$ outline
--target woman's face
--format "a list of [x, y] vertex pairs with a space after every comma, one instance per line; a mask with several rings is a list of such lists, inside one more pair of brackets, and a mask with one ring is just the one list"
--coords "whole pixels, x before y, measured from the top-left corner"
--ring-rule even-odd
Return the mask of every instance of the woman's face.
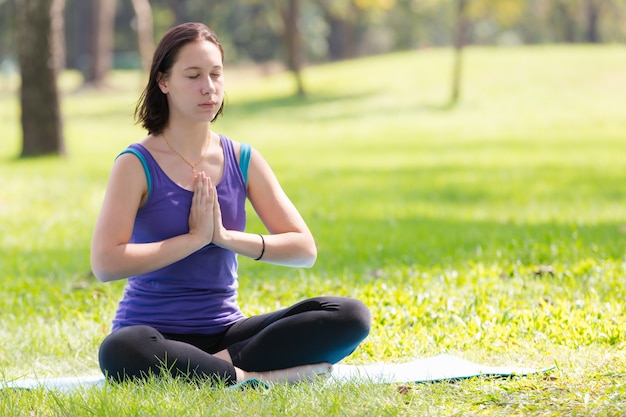
[[222, 103], [224, 95], [224, 81], [222, 56], [218, 46], [209, 41], [199, 40], [187, 44], [180, 49], [176, 60], [168, 73], [163, 75], [159, 81], [159, 86], [162, 92], [167, 95], [170, 112], [170, 119], [174, 117], [200, 122], [209, 122], [214, 119]]

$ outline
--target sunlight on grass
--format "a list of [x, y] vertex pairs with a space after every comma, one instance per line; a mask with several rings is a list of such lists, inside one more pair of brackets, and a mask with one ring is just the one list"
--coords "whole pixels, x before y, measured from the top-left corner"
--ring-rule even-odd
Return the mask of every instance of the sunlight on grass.
[[[558, 365], [550, 377], [538, 376], [505, 380], [477, 379], [448, 384], [411, 385], [402, 390], [392, 385], [354, 384], [330, 391], [322, 382], [294, 387], [277, 386], [270, 391], [217, 391], [170, 380], [68, 394], [2, 391], [1, 415], [79, 415], [237, 415], [252, 410], [258, 415], [624, 415], [626, 411], [626, 318], [623, 305], [626, 294], [626, 218], [622, 202], [626, 193], [626, 117], [623, 102], [626, 92], [626, 56], [623, 46], [579, 47], [468, 48], [462, 102], [455, 108], [446, 108], [452, 55], [449, 50], [427, 49], [311, 67], [304, 72], [308, 98], [293, 97], [293, 80], [287, 73], [258, 78], [227, 73], [228, 104], [215, 128], [233, 139], [252, 143], [271, 163], [285, 189], [313, 229], [319, 248], [319, 262], [310, 270], [288, 269], [241, 259], [241, 306], [247, 314], [268, 312], [312, 295], [334, 294], [358, 297], [367, 303], [373, 314], [372, 332], [348, 363], [395, 362], [447, 352], [478, 362], [538, 367]], [[0, 269], [5, 295], [0, 302], [0, 379], [98, 373], [97, 349], [109, 326], [125, 282], [101, 284], [90, 274], [89, 251], [91, 233], [113, 160], [123, 148], [146, 134], [131, 119], [143, 79], [137, 72], [114, 72], [109, 89], [99, 92], [81, 90], [77, 73], [67, 72], [60, 79], [68, 157], [19, 160], [19, 111], [17, 98], [3, 90], [0, 96], [0, 176], [5, 180], [0, 190]], [[249, 231], [262, 231], [261, 223], [250, 215]]]

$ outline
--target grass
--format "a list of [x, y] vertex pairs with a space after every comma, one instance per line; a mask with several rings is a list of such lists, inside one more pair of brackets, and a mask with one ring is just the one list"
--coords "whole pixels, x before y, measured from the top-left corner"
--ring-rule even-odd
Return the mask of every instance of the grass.
[[[219, 391], [168, 380], [68, 394], [42, 391], [0, 392], [1, 415], [328, 415], [402, 416], [407, 415], [626, 415], [626, 319], [624, 314], [626, 219], [623, 202], [626, 191], [626, 117], [623, 110], [626, 93], [626, 57], [623, 46], [549, 47], [503, 49], [475, 48], [467, 50], [463, 96], [457, 108], [446, 108], [451, 60], [449, 50], [429, 49], [311, 67], [305, 71], [308, 99], [292, 97], [292, 79], [285, 73], [263, 78], [228, 71], [228, 105], [216, 129], [235, 139], [250, 142], [265, 155], [317, 237], [320, 260], [311, 270], [287, 269], [241, 259], [241, 305], [247, 314], [269, 311], [308, 296], [331, 293], [359, 297], [371, 308], [374, 320], [371, 334], [347, 363], [395, 362], [447, 352], [492, 365], [508, 364], [541, 368], [556, 364], [554, 373], [514, 379], [472, 379], [454, 383], [412, 385], [403, 390], [393, 385], [348, 384], [332, 391], [320, 383], [261, 391]], [[142, 79], [138, 73], [114, 73], [110, 92], [75, 92], [79, 80], [70, 72], [61, 77], [68, 157], [19, 160], [19, 111], [16, 98], [7, 83], [0, 83], [0, 271], [4, 295], [0, 300], [0, 379], [98, 373], [97, 349], [108, 328], [125, 283], [99, 284], [89, 273], [89, 242], [111, 164], [118, 151], [144, 134], [130, 118]], [[261, 224], [251, 216], [249, 230], [261, 231]]]

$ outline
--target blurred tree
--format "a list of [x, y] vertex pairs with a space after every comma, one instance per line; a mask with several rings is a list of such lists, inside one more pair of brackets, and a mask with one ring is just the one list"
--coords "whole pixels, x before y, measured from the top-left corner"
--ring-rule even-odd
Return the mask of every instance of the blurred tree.
[[455, 106], [460, 99], [462, 86], [463, 49], [471, 40], [473, 22], [490, 19], [496, 21], [500, 27], [509, 27], [515, 24], [524, 14], [526, 6], [525, 0], [413, 0], [418, 5], [425, 8], [436, 6], [443, 2], [449, 3], [454, 10], [453, 17], [453, 45], [454, 55], [450, 95], [448, 101], [448, 106]]
[[496, 22], [500, 28], [509, 28], [519, 21], [523, 14], [527, 6], [527, 1], [523, 0], [469, 0], [467, 3], [467, 12], [468, 16], [471, 20], [476, 21], [483, 19], [488, 19]]
[[91, 41], [89, 46], [90, 48], [90, 58], [89, 63], [83, 75], [85, 85], [98, 88], [103, 87], [105, 84], [107, 74], [112, 67], [114, 30], [115, 22], [116, 0], [92, 0], [92, 7], [90, 20], [93, 24], [88, 28]]
[[467, 8], [469, 0], [455, 0], [455, 7], [456, 17], [454, 40], [454, 59], [452, 75], [452, 85], [448, 105], [453, 106], [457, 104], [460, 98], [463, 60], [462, 57], [463, 53], [463, 49], [467, 42], [469, 21], [467, 14]]
[[407, 32], [412, 32], [411, 22], [404, 26], [392, 26], [383, 18], [398, 9], [402, 9], [401, 14], [410, 9], [406, 1], [396, 0], [316, 0], [316, 2], [323, 11], [328, 27], [328, 34], [327, 38], [329, 59], [334, 60], [353, 58], [361, 54], [381, 52], [381, 48], [386, 49], [385, 42], [380, 38], [380, 33], [395, 33], [397, 39], [407, 36]]
[[240, 3], [238, 7], [230, 7], [228, 11], [225, 7], [216, 8], [211, 19], [211, 24], [220, 34], [223, 43], [228, 45], [228, 59], [237, 61], [246, 61], [251, 60], [258, 63], [265, 63], [279, 59], [284, 61], [283, 25], [282, 20], [277, 12], [275, 2], [246, 1]]
[[65, 11], [65, 0], [55, 0], [52, 2], [51, 17], [52, 49], [53, 51], [54, 66], [57, 74], [64, 70], [66, 65], [66, 51], [65, 28], [64, 9]]
[[587, 42], [594, 43], [599, 43], [598, 21], [600, 16], [601, 10], [601, 1], [595, 0], [585, 0], [586, 16], [586, 38]]
[[283, 27], [282, 35], [285, 48], [287, 68], [292, 72], [296, 82], [297, 94], [302, 97], [306, 95], [301, 72], [304, 61], [304, 56], [303, 43], [299, 25], [300, 15], [300, 0], [276, 0], [276, 6], [282, 19]]
[[53, 9], [57, 14], [61, 11], [62, 0], [17, 0], [16, 7], [16, 22], [19, 60], [21, 77], [20, 97], [21, 111], [21, 121], [23, 137], [21, 157], [28, 157], [52, 154], [64, 154], [65, 151], [58, 91], [56, 82], [57, 74], [55, 66], [54, 54], [52, 16]]
[[[342, 59], [363, 55], [424, 46], [453, 46], [455, 30], [454, 0], [296, 0], [299, 4], [299, 29], [305, 56], [311, 60]], [[626, 0], [468, 0], [466, 10], [468, 22], [467, 42], [487, 44], [578, 42], [623, 42], [626, 38]], [[289, 0], [140, 0], [152, 9], [154, 33], [161, 34], [174, 24], [192, 20], [204, 22], [215, 29], [224, 45], [230, 62], [254, 61], [263, 62], [280, 59], [286, 62], [285, 27], [278, 5], [285, 8]], [[117, 2], [112, 12], [100, 13], [99, 4], [113, 4], [116, 0], [65, 0], [66, 60], [59, 51], [60, 63], [65, 61], [68, 68], [77, 68], [84, 74], [98, 74], [92, 61], [97, 29], [93, 16], [105, 17], [115, 12], [115, 21], [113, 66], [134, 69], [140, 64], [136, 42], [138, 23], [133, 6], [134, 0]], [[16, 57], [14, 12], [16, 0], [0, 0], [0, 57], [7, 73]]]
[[[625, 27], [623, 20], [623, 13], [626, 6], [626, 1], [622, 0], [556, 0], [552, 2], [548, 2], [551, 7], [551, 18], [549, 21], [555, 28], [558, 34], [557, 41], [563, 41], [571, 43], [578, 42], [599, 43], [603, 41], [603, 33], [602, 29], [605, 22], [612, 16], [617, 16], [620, 26]], [[622, 19], [618, 18], [621, 14]]]
[[575, 42], [577, 38], [576, 34], [577, 32], [577, 27], [575, 14], [576, 14], [577, 5], [575, 3], [579, 0], [554, 0], [553, 12], [552, 15], [553, 23], [558, 30], [559, 30], [561, 39], [566, 42], [571, 43]]
[[15, 0], [10, 0], [4, 1], [0, 0], [0, 62], [13, 54], [13, 47], [14, 41], [13, 37], [15, 22], [14, 23], [15, 11]]
[[357, 56], [358, 36], [358, 27], [359, 23], [362, 19], [362, 10], [358, 8], [353, 0], [316, 0], [323, 11], [328, 27], [327, 44], [328, 42], [328, 55], [331, 60], [338, 60], [352, 58]]
[[586, 29], [585, 38], [588, 43], [597, 43], [601, 42], [600, 28], [601, 20], [604, 15], [609, 9], [612, 3], [620, 3], [607, 0], [585, 0], [584, 4], [586, 20]]
[[142, 67], [145, 71], [149, 71], [155, 47], [154, 42], [153, 24], [152, 9], [149, 0], [132, 0], [132, 4], [136, 15], [136, 27], [138, 42], [138, 47], [141, 58]]
[[174, 15], [174, 20], [171, 25], [177, 25], [189, 21], [189, 18], [186, 12], [188, 4], [188, 0], [168, 0], [168, 4], [170, 9]]
[[89, 62], [90, 26], [91, 22], [90, 15], [91, 6], [90, 1], [80, 0], [66, 0], [65, 18], [66, 68], [77, 69], [83, 74], [87, 71], [87, 67]]

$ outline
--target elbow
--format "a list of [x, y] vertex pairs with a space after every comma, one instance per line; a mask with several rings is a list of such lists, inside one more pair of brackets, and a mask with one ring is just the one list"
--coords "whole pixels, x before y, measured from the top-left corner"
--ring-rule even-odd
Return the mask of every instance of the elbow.
[[270, 251], [270, 255], [266, 256], [263, 258], [266, 262], [286, 266], [300, 268], [311, 268], [315, 264], [317, 257], [317, 249], [316, 244], [312, 236], [309, 236], [304, 239], [297, 241], [292, 240], [286, 245], [279, 247], [275, 256], [273, 250]]
[[93, 274], [99, 281], [104, 282], [108, 282], [116, 280], [121, 278], [116, 273], [113, 269], [107, 266], [111, 264], [104, 261], [101, 256], [97, 256], [92, 252], [90, 261], [91, 265], [91, 269]]
[[316, 257], [307, 256], [300, 259], [300, 261], [295, 265], [294, 266], [302, 268], [310, 268], [314, 266], [316, 259]]
[[101, 282], [108, 282], [113, 281], [117, 279], [114, 275], [109, 273], [105, 270], [96, 268], [92, 266], [92, 272], [95, 277]]
[[108, 282], [112, 281], [116, 279], [115, 275], [110, 272], [112, 271], [108, 271], [104, 268], [100, 267], [92, 262], [92, 267], [91, 269], [94, 276], [101, 282]]
[[310, 268], [313, 267], [316, 261], [317, 257], [317, 249], [315, 244], [314, 241], [310, 248], [306, 251], [306, 255], [303, 257], [302, 262], [302, 267], [306, 268]]
[[316, 257], [313, 257], [304, 262], [302, 266], [304, 268], [311, 268], [314, 266], [316, 259]]
[[289, 254], [285, 254], [282, 259], [266, 259], [267, 262], [291, 267], [302, 268], [310, 268], [314, 266], [317, 258], [317, 249], [314, 241], [311, 238], [311, 242], [303, 243], [297, 246], [295, 246], [290, 250]]

